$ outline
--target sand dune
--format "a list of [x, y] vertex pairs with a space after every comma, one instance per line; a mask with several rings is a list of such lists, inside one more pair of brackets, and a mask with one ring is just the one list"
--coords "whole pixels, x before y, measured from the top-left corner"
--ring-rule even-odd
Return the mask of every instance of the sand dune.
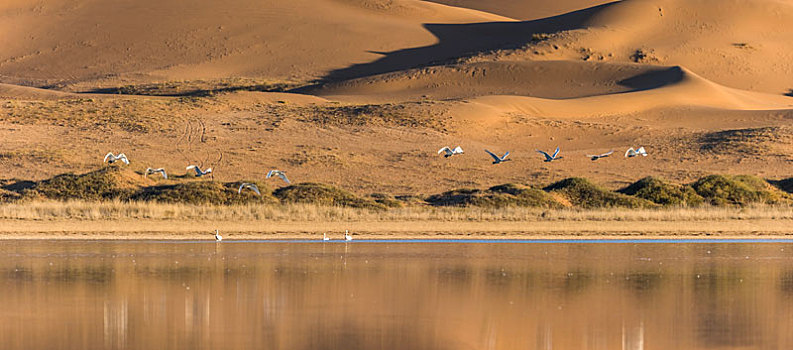
[[79, 97], [79, 95], [63, 92], [17, 85], [0, 83], [0, 98], [19, 100], [45, 100], [65, 98], [74, 98]]
[[589, 15], [575, 29], [551, 33], [551, 39], [538, 43], [532, 43], [522, 49], [488, 55], [484, 60], [503, 59], [598, 61], [632, 62], [655, 65], [680, 65], [720, 84], [735, 88], [781, 94], [793, 90], [793, 52], [790, 39], [793, 35], [793, 28], [787, 24], [793, 22], [793, 2], [774, 0], [735, 0], [725, 1], [703, 0], [626, 0], [589, 10]]
[[[656, 88], [642, 89], [621, 93], [615, 93], [571, 99], [553, 99], [518, 96], [484, 96], [471, 99], [473, 103], [460, 106], [457, 111], [472, 110], [481, 115], [485, 110], [480, 109], [481, 105], [489, 106], [491, 113], [519, 112], [534, 116], [570, 117], [581, 118], [637, 113], [653, 109], [684, 107], [693, 107], [732, 110], [776, 110], [793, 109], [793, 98], [782, 96], [728, 88], [707, 80], [681, 67], [670, 67], [661, 74], [657, 72], [650, 73], [650, 80], [665, 80], [669, 82]], [[640, 81], [642, 77], [634, 77], [633, 81]]]
[[[499, 61], [429, 67], [379, 75], [329, 84], [308, 92], [332, 99], [348, 101], [365, 102], [434, 99], [456, 99], [490, 95], [516, 95], [558, 99], [571, 98], [630, 91], [638, 87], [630, 85], [630, 78], [664, 70], [664, 68], [631, 64], [619, 64], [565, 61]], [[654, 80], [641, 82], [642, 86], [658, 83]]]
[[[793, 2], [787, 0], [628, 0], [612, 2], [589, 0], [479, 0], [233, 0], [225, 2], [213, 0], [8, 0], [0, 4], [0, 99], [1, 178], [39, 179], [70, 171], [83, 172], [99, 167], [106, 151], [126, 151], [135, 170], [161, 166], [181, 173], [189, 162], [213, 166], [217, 181], [261, 180], [265, 168], [285, 169], [296, 182], [311, 181], [334, 184], [361, 193], [433, 193], [459, 187], [484, 187], [507, 182], [544, 185], [568, 176], [584, 176], [616, 188], [649, 174], [683, 182], [710, 173], [744, 173], [788, 179], [793, 155], [793, 139], [789, 126], [793, 118], [793, 76]], [[585, 154], [645, 145], [652, 157], [628, 160], [618, 157], [592, 162]], [[545, 164], [535, 150], [560, 147], [565, 159]], [[462, 145], [467, 154], [447, 160], [435, 152], [446, 145]], [[510, 163], [493, 166], [483, 148], [497, 152], [512, 151]], [[102, 98], [65, 92], [110, 92]]]
[[430, 1], [454, 6], [475, 9], [487, 12], [498, 14], [512, 18], [523, 20], [529, 20], [545, 18], [612, 2], [616, 0], [565, 0], [543, 1], [521, 0], [490, 0], [486, 1], [476, 0], [430, 0]]
[[0, 58], [0, 81], [35, 86], [53, 85], [61, 87], [78, 84], [74, 89], [95, 86], [111, 86], [127, 83], [173, 80], [225, 78], [231, 76], [251, 76], [277, 80], [304, 81], [321, 77], [331, 70], [376, 59], [384, 52], [434, 43], [436, 38], [422, 27], [422, 23], [462, 23], [509, 20], [500, 16], [414, 0], [383, 1], [321, 0], [237, 0], [220, 2], [213, 0], [176, 1], [136, 0], [55, 0], [45, 2], [23, 1], [4, 2], [0, 7], [0, 44], [3, 48]]

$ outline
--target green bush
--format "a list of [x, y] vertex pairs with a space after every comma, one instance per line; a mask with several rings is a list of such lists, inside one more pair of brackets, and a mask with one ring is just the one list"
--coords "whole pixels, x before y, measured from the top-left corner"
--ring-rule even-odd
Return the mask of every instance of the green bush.
[[476, 189], [458, 189], [430, 196], [425, 200], [430, 204], [436, 206], [471, 206], [497, 208], [510, 207], [510, 206], [519, 207], [560, 208], [563, 206], [549, 194], [541, 190], [525, 186], [513, 184], [504, 184], [495, 186], [483, 191]]
[[32, 189], [24, 192], [26, 196], [40, 197], [59, 200], [70, 200], [75, 199], [86, 200], [128, 199], [136, 190], [134, 177], [138, 176], [132, 171], [115, 166], [109, 166], [88, 173], [77, 175], [69, 173], [58, 175], [50, 179], [40, 181], [34, 185]]
[[335, 187], [330, 185], [317, 183], [302, 183], [280, 188], [274, 192], [274, 196], [279, 199], [283, 203], [307, 203], [330, 206], [339, 206], [377, 210], [383, 210], [387, 209], [386, 205], [378, 203], [373, 200], [362, 198], [344, 190]]
[[670, 183], [658, 178], [652, 177], [646, 177], [617, 192], [648, 200], [654, 203], [666, 206], [698, 206], [704, 204], [704, 198], [698, 194], [694, 189], [688, 186]]
[[547, 191], [559, 193], [576, 206], [584, 208], [607, 208], [614, 207], [637, 208], [648, 208], [657, 206], [656, 204], [645, 199], [633, 197], [623, 194], [610, 191], [594, 184], [588, 180], [583, 178], [568, 178], [550, 185], [544, 189]]
[[691, 185], [694, 190], [713, 205], [721, 206], [734, 205], [742, 206], [755, 203], [770, 204], [781, 204], [790, 203], [790, 195], [781, 191], [762, 179], [757, 177], [745, 175], [732, 176], [718, 175], [711, 175], [700, 179]]
[[224, 205], [258, 203], [269, 203], [271, 204], [279, 202], [271, 194], [268, 188], [262, 185], [256, 184], [262, 195], [260, 196], [249, 190], [244, 190], [240, 193], [238, 193], [240, 182], [226, 183], [222, 183], [211, 181], [194, 181], [180, 184], [146, 187], [131, 197], [134, 200], [166, 202], [164, 203], [186, 203], [198, 205], [205, 204]]
[[380, 193], [374, 193], [369, 195], [370, 198], [376, 202], [390, 208], [399, 208], [403, 207], [403, 202], [399, 201], [395, 197], [388, 194]]

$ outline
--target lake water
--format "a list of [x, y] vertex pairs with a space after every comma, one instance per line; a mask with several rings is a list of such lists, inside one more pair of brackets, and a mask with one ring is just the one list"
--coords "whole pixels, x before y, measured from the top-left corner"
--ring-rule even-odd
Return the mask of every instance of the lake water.
[[64, 242], [0, 241], [0, 349], [675, 349], [793, 349], [793, 243], [525, 243], [355, 242], [351, 243], [223, 242]]

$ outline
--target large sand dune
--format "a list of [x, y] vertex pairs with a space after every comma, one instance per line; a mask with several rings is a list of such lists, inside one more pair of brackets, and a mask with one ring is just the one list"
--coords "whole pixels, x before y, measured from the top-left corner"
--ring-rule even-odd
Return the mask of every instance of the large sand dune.
[[[11, 0], [0, 3], [0, 161], [0, 179], [15, 177], [37, 179], [68, 171], [85, 171], [98, 167], [106, 151], [126, 152], [135, 170], [162, 166], [180, 173], [189, 162], [215, 167], [217, 180], [260, 179], [268, 168], [286, 169], [293, 180], [327, 182], [361, 192], [428, 193], [458, 187], [480, 187], [507, 182], [545, 183], [569, 176], [586, 176], [614, 187], [653, 174], [684, 182], [713, 171], [789, 178], [793, 155], [793, 96], [793, 26], [793, 2], [776, 0], [628, 0], [612, 2], [584, 0], [549, 1], [385, 0], [170, 0]], [[652, 157], [628, 160], [617, 156], [592, 163], [586, 154], [643, 145]], [[493, 167], [484, 150], [512, 151], [513, 162]], [[552, 149], [561, 146], [564, 160], [545, 164], [534, 149]], [[435, 152], [444, 145], [462, 145], [467, 154], [444, 160]]]

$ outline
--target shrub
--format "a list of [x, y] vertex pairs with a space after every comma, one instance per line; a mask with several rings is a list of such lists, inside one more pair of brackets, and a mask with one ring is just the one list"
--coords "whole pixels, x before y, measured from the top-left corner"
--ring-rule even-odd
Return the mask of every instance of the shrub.
[[387, 206], [369, 199], [361, 198], [351, 193], [327, 184], [313, 183], [302, 183], [280, 188], [274, 192], [274, 196], [284, 203], [307, 203], [331, 206], [339, 206], [377, 210], [385, 210]]
[[648, 200], [654, 203], [666, 206], [697, 206], [703, 204], [704, 198], [698, 194], [694, 189], [688, 186], [670, 183], [658, 178], [652, 177], [646, 177], [617, 192]]
[[268, 188], [259, 184], [256, 184], [262, 195], [260, 196], [249, 190], [244, 190], [240, 193], [237, 192], [240, 182], [222, 183], [211, 181], [196, 181], [172, 185], [153, 186], [145, 188], [131, 197], [135, 200], [152, 201], [171, 203], [207, 204], [222, 205], [256, 203], [277, 203], [277, 199], [272, 196]]
[[787, 194], [773, 187], [764, 180], [753, 176], [741, 175], [737, 176], [711, 175], [700, 179], [691, 185], [694, 190], [712, 204], [720, 206], [729, 205], [737, 205], [742, 206], [754, 203], [775, 204], [790, 203], [790, 195]]
[[369, 195], [370, 198], [376, 202], [390, 208], [398, 208], [403, 207], [403, 202], [399, 201], [394, 197], [388, 194], [380, 193], [374, 193]]
[[555, 183], [545, 188], [545, 190], [558, 193], [570, 201], [573, 205], [585, 208], [604, 208], [615, 207], [638, 208], [644, 208], [655, 207], [656, 204], [645, 199], [628, 196], [623, 194], [610, 191], [594, 184], [588, 180], [583, 178], [568, 178]]
[[78, 175], [69, 173], [58, 175], [50, 179], [40, 181], [34, 185], [32, 189], [24, 192], [26, 196], [41, 196], [49, 199], [64, 200], [69, 200], [73, 199], [86, 200], [127, 199], [135, 192], [141, 181], [139, 176], [130, 170], [115, 166], [110, 166], [91, 172]]
[[559, 208], [563, 206], [547, 193], [541, 190], [529, 187], [513, 184], [504, 184], [489, 188], [488, 190], [468, 189], [459, 189], [445, 192], [441, 194], [432, 195], [425, 200], [435, 206], [472, 206], [498, 208], [513, 206], [520, 207]]

